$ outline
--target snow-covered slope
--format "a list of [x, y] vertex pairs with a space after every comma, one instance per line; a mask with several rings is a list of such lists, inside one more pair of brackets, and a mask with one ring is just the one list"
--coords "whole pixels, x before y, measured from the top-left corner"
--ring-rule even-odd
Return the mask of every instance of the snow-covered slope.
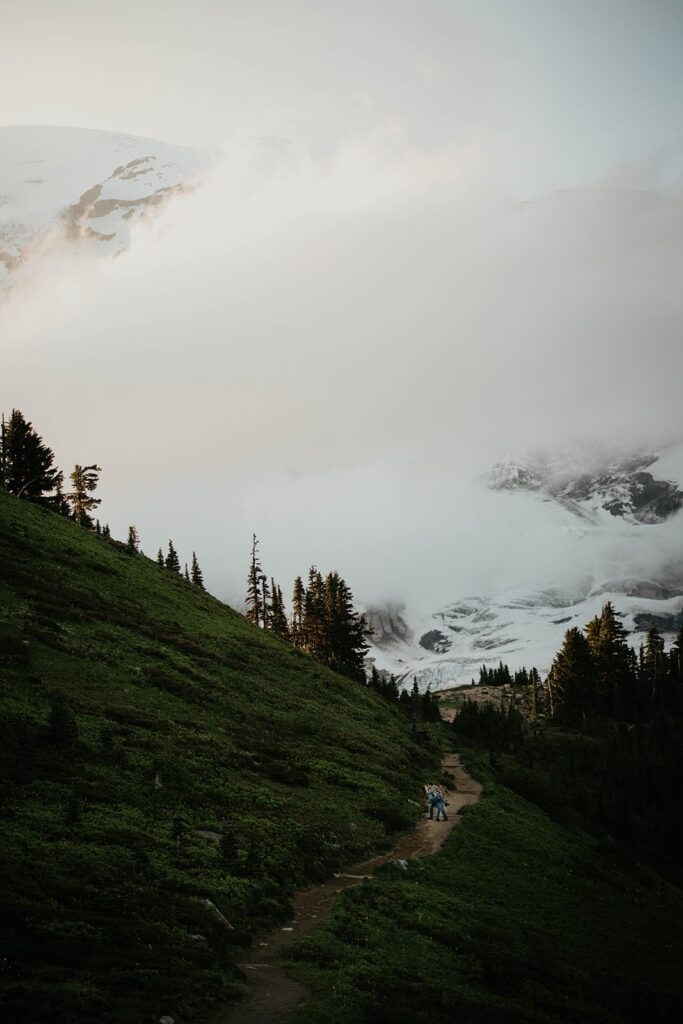
[[553, 533], [560, 544], [576, 554], [576, 564], [567, 564], [565, 579], [556, 579], [552, 585], [522, 586], [496, 593], [464, 595], [426, 615], [398, 605], [367, 610], [374, 633], [371, 655], [378, 668], [391, 672], [407, 683], [417, 676], [420, 687], [443, 688], [476, 677], [480, 664], [494, 665], [501, 659], [513, 668], [526, 665], [546, 672], [567, 628], [584, 626], [610, 599], [623, 616], [637, 646], [652, 625], [670, 636], [683, 622], [683, 444], [658, 453], [650, 452], [601, 462], [589, 469], [579, 455], [504, 460], [488, 475], [487, 484], [500, 503], [500, 523], [506, 523], [513, 502], [517, 519], [522, 505], [523, 518], [541, 534]]
[[50, 238], [91, 245], [96, 252], [115, 254], [127, 246], [131, 223], [176, 195], [194, 187], [210, 159], [208, 150], [184, 148], [144, 138], [93, 130], [55, 127], [0, 127], [0, 289], [10, 283], [13, 273]]

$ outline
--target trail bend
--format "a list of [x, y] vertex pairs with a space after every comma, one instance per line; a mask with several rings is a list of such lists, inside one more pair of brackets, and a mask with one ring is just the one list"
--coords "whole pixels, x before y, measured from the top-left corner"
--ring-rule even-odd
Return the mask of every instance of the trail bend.
[[291, 943], [299, 939], [329, 919], [336, 899], [340, 893], [370, 877], [376, 868], [392, 860], [423, 858], [436, 852], [443, 844], [449, 833], [460, 821], [459, 809], [479, 801], [483, 787], [465, 771], [457, 754], [447, 754], [442, 761], [442, 769], [455, 777], [455, 788], [447, 791], [449, 819], [445, 822], [430, 821], [425, 814], [412, 830], [401, 838], [391, 850], [336, 875], [326, 882], [296, 893], [293, 899], [293, 917], [286, 925], [277, 927], [255, 942], [240, 965], [250, 979], [248, 992], [240, 1002], [221, 1011], [215, 1019], [215, 1024], [284, 1024], [308, 1002], [309, 994], [305, 987], [289, 977], [279, 963], [282, 951]]

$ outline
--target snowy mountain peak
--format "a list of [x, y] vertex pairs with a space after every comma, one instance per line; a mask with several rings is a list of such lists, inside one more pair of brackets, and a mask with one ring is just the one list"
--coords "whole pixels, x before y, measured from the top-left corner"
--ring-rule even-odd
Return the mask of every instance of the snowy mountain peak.
[[546, 673], [568, 627], [582, 628], [611, 600], [623, 618], [636, 648], [653, 625], [670, 638], [683, 621], [683, 444], [665, 449], [607, 458], [594, 452], [531, 456], [500, 461], [482, 481], [497, 503], [501, 522], [523, 521], [529, 537], [554, 537], [565, 558], [551, 578], [538, 561], [535, 581], [473, 595], [460, 592], [454, 577], [453, 599], [428, 613], [408, 607], [372, 608], [370, 619], [375, 629], [370, 655], [379, 670], [394, 673], [405, 686], [416, 678], [421, 689], [442, 689], [477, 677], [480, 665], [494, 666], [501, 660], [513, 669], [533, 666]]
[[50, 238], [72, 243], [92, 244], [95, 252], [113, 255], [128, 247], [132, 223], [175, 196], [194, 188], [211, 159], [208, 151], [181, 147], [139, 137], [84, 129], [48, 127], [1, 127], [0, 132], [0, 288], [8, 286], [14, 273]]
[[515, 490], [539, 492], [559, 502], [579, 516], [593, 518], [603, 510], [632, 523], [652, 524], [662, 522], [683, 508], [683, 493], [676, 482], [656, 478], [649, 470], [658, 460], [658, 455], [650, 451], [607, 462], [597, 468], [587, 469], [577, 466], [574, 457], [571, 462], [560, 459], [553, 460], [539, 456], [522, 459], [507, 459], [494, 466], [489, 477], [489, 486], [495, 490]]

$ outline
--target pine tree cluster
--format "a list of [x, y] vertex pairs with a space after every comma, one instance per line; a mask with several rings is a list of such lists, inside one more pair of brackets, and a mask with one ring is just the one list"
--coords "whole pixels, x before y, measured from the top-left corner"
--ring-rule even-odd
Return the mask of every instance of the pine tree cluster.
[[[196, 586], [201, 590], [205, 590], [202, 572], [197, 559], [196, 553], [192, 551], [191, 570], [189, 570], [186, 562], [182, 570], [181, 563], [173, 542], [169, 539], [167, 554], [164, 554], [161, 548], [158, 549], [156, 560], [158, 565], [176, 575], [182, 576], [186, 582]], [[132, 526], [129, 530], [136, 530]], [[129, 547], [131, 542], [129, 533]], [[134, 534], [137, 538], [137, 530]]]
[[247, 577], [246, 618], [256, 626], [288, 640], [297, 648], [334, 670], [370, 687], [390, 702], [395, 703], [415, 720], [440, 721], [439, 702], [431, 693], [420, 694], [415, 680], [412, 691], [400, 691], [395, 677], [377, 671], [374, 665], [368, 678], [365, 669], [365, 658], [369, 648], [368, 639], [371, 634], [365, 616], [355, 611], [352, 592], [345, 580], [335, 570], [324, 576], [315, 565], [310, 568], [305, 586], [302, 576], [296, 576], [293, 588], [291, 617], [287, 616], [281, 589], [272, 577], [268, 579], [263, 570], [258, 550], [259, 543], [255, 533], [252, 537], [251, 558]]
[[[71, 490], [64, 494], [64, 474], [55, 464], [54, 453], [19, 410], [14, 409], [7, 420], [3, 413], [0, 422], [0, 486], [9, 493], [42, 506], [73, 520], [131, 555], [142, 555], [137, 527], [130, 525], [126, 545], [112, 540], [108, 524], [102, 525], [93, 515], [102, 500], [93, 496], [98, 486], [101, 467], [95, 463], [88, 465], [77, 464], [69, 475]], [[157, 561], [161, 566], [181, 574], [180, 560], [170, 540], [166, 557], [159, 549]], [[205, 590], [202, 571], [193, 550], [190, 570], [185, 564], [185, 579], [200, 589]]]
[[438, 698], [428, 690], [420, 695], [417, 679], [413, 680], [412, 689], [400, 689], [395, 676], [380, 671], [373, 665], [367, 683], [369, 687], [377, 692], [385, 699], [398, 705], [400, 709], [414, 721], [441, 721], [441, 716]]
[[616, 613], [610, 601], [597, 616], [587, 624], [584, 632], [575, 627], [566, 632], [562, 648], [554, 659], [546, 684], [549, 714], [558, 722], [570, 725], [580, 723], [588, 718], [610, 718], [628, 723], [649, 722], [660, 712], [676, 716], [683, 712], [683, 626], [679, 630], [677, 638], [669, 652], [665, 652], [663, 638], [656, 628], [650, 629], [638, 655], [629, 645], [621, 617]]
[[489, 748], [493, 752], [511, 752], [522, 746], [525, 734], [523, 717], [511, 702], [498, 707], [490, 703], [480, 704], [472, 700], [466, 700], [455, 716], [453, 722], [453, 728], [455, 732]]
[[86, 466], [76, 465], [70, 476], [72, 491], [63, 494], [64, 474], [55, 464], [53, 451], [44, 443], [43, 439], [19, 410], [13, 409], [8, 420], [2, 413], [0, 425], [0, 485], [9, 493], [62, 514], [89, 528], [94, 526], [90, 513], [100, 504], [100, 500], [92, 496], [99, 482], [100, 467], [95, 464]]
[[481, 667], [478, 681], [472, 680], [472, 685], [489, 686], [510, 686], [514, 689], [526, 691], [529, 699], [529, 718], [532, 723], [546, 717], [561, 725], [574, 726], [595, 719], [611, 719], [631, 724], [651, 721], [659, 712], [673, 717], [683, 713], [683, 626], [670, 650], [666, 652], [663, 638], [656, 628], [651, 628], [637, 656], [627, 641], [627, 632], [612, 603], [608, 602], [583, 631], [575, 626], [566, 631], [561, 649], [556, 654], [547, 677], [542, 684], [538, 670], [522, 668], [513, 672], [502, 662], [495, 668]]
[[349, 677], [365, 682], [364, 660], [368, 649], [367, 639], [370, 634], [365, 617], [354, 610], [352, 591], [337, 572], [330, 572], [324, 578], [315, 565], [309, 570], [307, 588], [299, 576], [294, 583], [291, 619], [287, 617], [282, 591], [274, 579], [264, 573], [258, 551], [259, 542], [253, 534], [251, 557], [247, 580], [246, 617], [256, 626], [290, 641], [296, 648], [309, 654], [320, 662]]
[[535, 668], [528, 670], [524, 667], [517, 670], [513, 674], [507, 665], [501, 661], [496, 668], [488, 668], [484, 665], [481, 666], [478, 681], [472, 680], [473, 685], [497, 687], [507, 685], [517, 687], [525, 687], [530, 684], [532, 672], [538, 674]]

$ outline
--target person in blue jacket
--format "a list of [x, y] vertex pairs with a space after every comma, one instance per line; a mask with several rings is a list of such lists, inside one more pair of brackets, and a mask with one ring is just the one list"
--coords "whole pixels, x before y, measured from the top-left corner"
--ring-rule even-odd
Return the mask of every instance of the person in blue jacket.
[[448, 821], [448, 818], [445, 807], [445, 795], [439, 786], [434, 784], [424, 786], [429, 806], [429, 819], [433, 821], [434, 808], [437, 811], [436, 820]]

